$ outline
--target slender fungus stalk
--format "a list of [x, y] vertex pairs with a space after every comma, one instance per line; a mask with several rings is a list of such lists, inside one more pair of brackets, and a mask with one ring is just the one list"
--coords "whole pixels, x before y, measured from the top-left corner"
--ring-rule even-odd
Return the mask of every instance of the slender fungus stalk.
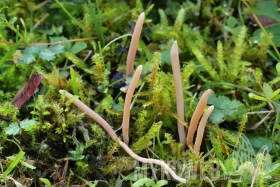
[[214, 106], [210, 106], [206, 111], [202, 117], [201, 119], [198, 127], [196, 139], [194, 147], [194, 151], [195, 153], [199, 153], [200, 152], [201, 142], [202, 144], [202, 139], [203, 137], [206, 124], [207, 121], [210, 115], [214, 109]]
[[[104, 129], [110, 136], [114, 141], [117, 140], [122, 148], [133, 158], [143, 163], [145, 163], [161, 165], [173, 178], [174, 179], [182, 183], [186, 183], [186, 179], [184, 179], [180, 177], [170, 168], [168, 164], [167, 164], [163, 161], [155, 159], [145, 158], [141, 157], [133, 152], [127, 145], [118, 138], [115, 132], [112, 128], [103, 118], [93, 111], [86, 105], [78, 99], [77, 99], [72, 102], [90, 117], [102, 126]], [[74, 96], [66, 91], [66, 98], [68, 99], [70, 99]], [[65, 91], [63, 90], [59, 90], [60, 94], [61, 94]]]
[[135, 26], [131, 41], [127, 57], [126, 68], [126, 76], [131, 75], [133, 73], [134, 69], [134, 61], [138, 45], [142, 29], [142, 28], [144, 21], [145, 17], [145, 13], [143, 11], [139, 16]]
[[[77, 99], [73, 101], [74, 104], [87, 115], [93, 119], [103, 127], [104, 129], [114, 141], [118, 138], [118, 137], [115, 132], [109, 124], [99, 115], [92, 110], [86, 105], [83, 102], [78, 99]], [[71, 99], [73, 96], [73, 95], [65, 91], [66, 93], [66, 97], [67, 99]], [[64, 90], [59, 90], [59, 93], [62, 94], [63, 94]]]
[[181, 144], [183, 144], [182, 150], [185, 150], [186, 140], [186, 134], [184, 126], [182, 122], [180, 122], [185, 120], [184, 119], [184, 102], [183, 93], [181, 76], [180, 71], [180, 67], [178, 50], [178, 46], [177, 41], [174, 41], [172, 46], [170, 54], [171, 58], [173, 74], [175, 83], [176, 95], [177, 114], [179, 118], [181, 121], [178, 120], [177, 119], [177, 124], [180, 141]]
[[193, 140], [194, 134], [198, 124], [198, 122], [202, 115], [207, 103], [207, 99], [208, 99], [212, 92], [211, 88], [210, 90], [209, 88], [202, 96], [198, 103], [198, 104], [195, 110], [191, 119], [190, 124], [187, 135], [187, 146], [193, 148]]
[[126, 95], [124, 106], [123, 119], [122, 127], [122, 131], [124, 143], [128, 145], [129, 141], [129, 125], [130, 111], [130, 107], [133, 94], [139, 79], [142, 71], [142, 65], [140, 65], [136, 70], [129, 87], [127, 92]]

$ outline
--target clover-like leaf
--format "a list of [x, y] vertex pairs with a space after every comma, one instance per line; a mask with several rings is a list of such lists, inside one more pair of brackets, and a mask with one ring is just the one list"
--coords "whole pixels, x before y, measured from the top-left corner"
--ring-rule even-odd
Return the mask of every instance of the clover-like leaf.
[[58, 45], [53, 45], [49, 47], [49, 50], [56, 54], [60, 54], [65, 52], [65, 46], [61, 44], [56, 44]]
[[20, 122], [21, 129], [22, 128], [26, 130], [30, 130], [36, 123], [36, 121], [32, 119], [27, 119]]
[[34, 46], [26, 47], [24, 51], [22, 52], [25, 53], [30, 53], [28, 54], [38, 53], [44, 49], [45, 49], [48, 47], [44, 45], [42, 46]]
[[266, 98], [270, 98], [270, 97], [273, 92], [272, 88], [266, 83], [264, 83], [263, 86], [264, 93], [266, 97]]
[[24, 63], [29, 64], [34, 61], [35, 61], [35, 57], [33, 53], [23, 53], [22, 55], [23, 61]]
[[15, 135], [19, 134], [19, 129], [20, 131], [19, 125], [16, 123], [11, 123], [6, 129], [6, 134], [9, 135]]
[[76, 54], [83, 50], [87, 47], [87, 44], [84, 42], [77, 42], [71, 47], [70, 51], [72, 54]]
[[211, 113], [210, 118], [209, 118], [211, 122], [215, 124], [219, 124], [223, 119], [224, 117], [224, 115], [221, 111], [221, 110], [215, 108], [213, 112]]
[[132, 186], [135, 187], [140, 187], [145, 185], [146, 186], [155, 186], [155, 183], [152, 179], [148, 178], [143, 178], [134, 183], [133, 184]]
[[224, 96], [218, 96], [216, 99], [215, 94], [211, 100], [211, 104], [212, 102], [215, 108], [210, 117], [211, 122], [215, 123], [216, 124], [220, 123], [223, 119], [223, 118], [228, 121], [237, 120], [242, 118], [243, 116], [247, 111], [243, 103], [239, 102], [241, 101], [233, 100], [231, 101], [228, 97]]
[[39, 54], [39, 57], [44, 60], [49, 61], [53, 60], [55, 57], [55, 52], [54, 54], [51, 50], [47, 49], [42, 50]]
[[224, 96], [219, 96], [219, 97], [215, 99], [214, 104], [215, 108], [223, 109], [227, 108], [227, 103], [231, 102], [230, 101], [228, 97]]

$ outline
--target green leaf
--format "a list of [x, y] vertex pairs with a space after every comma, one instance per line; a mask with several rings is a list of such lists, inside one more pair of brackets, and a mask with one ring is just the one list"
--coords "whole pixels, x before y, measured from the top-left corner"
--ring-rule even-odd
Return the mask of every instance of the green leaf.
[[144, 178], [137, 181], [138, 182], [133, 183], [132, 187], [141, 187], [145, 185], [146, 186], [155, 186], [155, 183], [152, 179], [148, 178]]
[[272, 96], [273, 91], [271, 87], [266, 83], [263, 84], [264, 96], [265, 94], [266, 98], [270, 98], [271, 94]]
[[77, 42], [71, 47], [70, 52], [70, 53], [75, 54], [76, 54], [83, 50], [87, 47], [87, 44], [84, 42]]
[[21, 164], [27, 168], [30, 169], [34, 169], [32, 170], [36, 169], [36, 167], [26, 162], [22, 161]]
[[15, 15], [14, 17], [13, 17], [9, 20], [9, 24], [13, 25], [18, 19]]
[[152, 54], [143, 40], [140, 40], [139, 43], [140, 48], [142, 49], [145, 54], [145, 56], [149, 62], [150, 61], [153, 59], [153, 55]]
[[219, 124], [223, 119], [224, 115], [221, 110], [215, 108], [213, 112], [211, 113], [210, 118], [209, 118], [211, 122], [215, 124]]
[[155, 187], [160, 187], [168, 184], [168, 181], [166, 180], [159, 180], [155, 185]]
[[22, 53], [23, 62], [27, 64], [29, 64], [33, 62], [34, 60], [35, 62], [35, 58], [34, 54], [30, 53]]
[[263, 146], [267, 146], [268, 150], [269, 153], [272, 150], [273, 146], [272, 140], [271, 142], [268, 138], [267, 138], [253, 134], [246, 133], [246, 135], [255, 151], [257, 152], [263, 148]]
[[278, 174], [280, 171], [280, 163], [275, 163], [275, 165], [274, 163], [270, 169], [269, 174]]
[[39, 29], [38, 32], [44, 34], [49, 35], [53, 35], [54, 33], [55, 32], [51, 29]]
[[278, 89], [271, 94], [270, 99], [272, 99], [277, 96], [280, 92], [280, 88]]
[[19, 129], [20, 131], [19, 125], [16, 123], [11, 123], [6, 129], [6, 134], [9, 135], [14, 135], [19, 134]]
[[280, 74], [280, 63], [279, 61], [276, 65], [276, 69], [279, 76]]
[[63, 31], [63, 26], [61, 25], [57, 26], [57, 27], [53, 25], [52, 26], [52, 30], [55, 34], [56, 35], [60, 35]]
[[257, 100], [263, 101], [267, 101], [267, 99], [261, 96], [259, 96], [253, 93], [250, 93], [248, 94], [250, 98]]
[[230, 103], [230, 99], [228, 97], [224, 96], [220, 96], [218, 97], [214, 100], [214, 104], [215, 108], [224, 109], [225, 109], [228, 103]]
[[139, 172], [141, 173], [133, 173], [126, 176], [124, 176], [125, 181], [126, 180], [137, 181], [139, 179], [145, 178], [146, 177], [143, 173]]
[[240, 101], [234, 100], [232, 101], [227, 104], [227, 108], [231, 109], [235, 109], [239, 107], [241, 105], [243, 105]]
[[11, 57], [15, 50], [17, 50], [20, 44], [23, 39], [22, 37], [20, 40], [19, 40], [13, 45], [12, 46], [7, 53], [6, 52], [4, 56], [1, 56], [0, 65], [0, 66], [5, 62], [6, 62], [7, 59]]
[[[71, 45], [70, 42], [66, 42], [69, 39], [63, 36], [58, 36], [56, 37], [50, 37], [50, 40], [53, 44], [53, 42], [63, 42], [63, 43], [61, 44], [64, 45], [66, 49], [70, 49]], [[65, 41], [65, 42], [64, 42], [63, 41]]]
[[42, 181], [47, 187], [52, 187], [52, 185], [48, 179], [44, 178], [39, 178], [41, 182]]
[[234, 111], [229, 109], [226, 109], [222, 111], [224, 115], [224, 118], [229, 121], [231, 121], [232, 120], [234, 116], [233, 115]]
[[5, 171], [4, 174], [5, 176], [9, 175], [12, 170], [16, 167], [22, 158], [25, 154], [25, 152], [21, 151], [17, 154], [17, 155], [13, 161]]
[[229, 17], [226, 22], [227, 24], [230, 28], [234, 28], [237, 23], [237, 19], [233, 17]]
[[71, 78], [70, 81], [71, 85], [73, 94], [75, 95], [79, 95], [77, 84], [76, 79], [77, 81], [77, 77], [76, 74], [77, 74], [73, 68], [71, 66], [70, 71]]
[[233, 31], [234, 30], [230, 27], [226, 25], [224, 27], [225, 30], [232, 33]]
[[237, 165], [237, 160], [234, 158], [229, 158], [226, 162], [225, 167], [227, 172], [232, 172], [236, 171]]
[[38, 53], [44, 49], [48, 48], [46, 47], [48, 46], [29, 46], [31, 47], [26, 47], [24, 51], [22, 52], [25, 53], [30, 53], [28, 54]]
[[245, 113], [246, 115], [247, 110], [245, 106], [246, 105], [241, 104], [243, 105], [238, 106], [236, 110], [237, 115], [240, 120], [242, 118]]
[[44, 60], [49, 61], [54, 60], [55, 56], [55, 53], [54, 53], [48, 49], [46, 49], [42, 50], [39, 54], [39, 57]]
[[275, 20], [279, 22], [280, 22], [280, 15], [278, 11], [277, 10], [278, 7], [277, 6], [275, 2], [271, 1], [259, 1], [253, 8], [252, 6], [253, 12], [257, 15], [262, 15]]
[[[265, 27], [266, 32], [269, 34], [269, 33], [273, 35], [273, 36], [272, 40], [274, 44], [278, 47], [280, 47], [280, 34], [279, 32], [280, 28], [280, 24], [278, 23], [276, 24], [272, 24]], [[260, 34], [262, 31], [261, 29], [257, 29], [253, 34], [253, 37], [259, 39], [260, 39]]]
[[49, 50], [56, 54], [60, 54], [65, 52], [65, 46], [61, 44], [56, 44], [58, 45], [53, 45], [49, 47]]
[[22, 128], [26, 130], [28, 130], [32, 129], [32, 128], [36, 123], [36, 121], [32, 119], [27, 119], [20, 122], [21, 129]]

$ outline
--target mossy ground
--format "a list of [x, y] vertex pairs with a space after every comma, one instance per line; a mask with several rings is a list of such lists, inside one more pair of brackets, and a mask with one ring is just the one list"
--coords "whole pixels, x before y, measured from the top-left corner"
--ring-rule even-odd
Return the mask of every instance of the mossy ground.
[[[241, 1], [204, 1], [200, 4], [195, 1], [153, 1], [153, 5], [148, 1], [78, 1], [23, 1], [9, 0], [0, 3], [0, 132], [0, 147], [1, 155], [0, 186], [70, 186], [74, 185], [87, 186], [148, 186], [185, 186], [162, 175], [160, 167], [139, 164], [136, 168], [135, 162], [118, 146], [117, 142], [113, 142], [98, 124], [81, 112], [64, 94], [60, 95], [58, 90], [66, 90], [76, 95], [86, 104], [99, 114], [116, 130], [121, 127], [125, 94], [121, 89], [129, 80], [125, 75], [127, 53], [135, 21], [141, 12], [145, 12], [146, 17], [136, 55], [135, 66], [143, 65], [143, 72], [137, 90], [134, 94], [134, 104], [131, 110], [130, 125], [130, 147], [141, 156], [162, 159], [174, 166], [174, 171], [187, 180], [188, 184], [195, 186], [246, 186], [252, 183], [259, 186], [266, 186], [279, 183], [279, 111], [279, 91], [280, 71], [277, 35], [273, 36], [280, 20], [280, 15], [276, 10], [278, 1], [249, 1], [252, 11]], [[185, 109], [185, 126], [187, 127], [200, 97], [205, 90], [210, 89], [214, 91], [207, 104], [216, 107], [208, 121], [200, 156], [193, 154], [191, 150], [181, 151], [181, 146], [178, 141], [175, 87], [170, 60], [170, 48], [174, 40], [178, 40]], [[253, 17], [253, 11], [271, 35], [262, 33]], [[31, 78], [39, 74], [44, 76], [36, 91], [31, 93], [39, 79]], [[20, 93], [17, 101], [13, 100], [15, 94], [31, 79]], [[19, 105], [30, 95], [33, 95], [23, 106]], [[116, 131], [120, 138], [122, 131]]]

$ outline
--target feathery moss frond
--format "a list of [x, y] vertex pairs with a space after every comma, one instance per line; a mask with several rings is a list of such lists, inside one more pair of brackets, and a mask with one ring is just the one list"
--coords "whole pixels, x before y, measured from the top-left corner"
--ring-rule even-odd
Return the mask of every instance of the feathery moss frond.
[[230, 70], [231, 68], [231, 73], [236, 77], [241, 74], [238, 74], [243, 72], [240, 72], [240, 68], [239, 67], [243, 65], [241, 61], [241, 58], [243, 54], [244, 50], [246, 46], [245, 41], [246, 34], [247, 32], [247, 28], [244, 26], [243, 26], [238, 34], [238, 36], [236, 36], [235, 42], [235, 46], [233, 50], [232, 62], [229, 64]]
[[162, 122], [157, 122], [159, 123], [154, 123], [149, 130], [145, 135], [138, 139], [138, 141], [134, 143], [131, 147], [132, 150], [137, 154], [138, 154], [144, 149], [148, 147], [152, 144], [151, 139], [156, 137], [162, 125]]
[[200, 50], [199, 50], [195, 47], [193, 47], [192, 50], [195, 55], [196, 56], [198, 60], [209, 74], [210, 74], [213, 79], [217, 81], [219, 80], [219, 77], [217, 73], [212, 66], [211, 62], [207, 60], [201, 52]]

